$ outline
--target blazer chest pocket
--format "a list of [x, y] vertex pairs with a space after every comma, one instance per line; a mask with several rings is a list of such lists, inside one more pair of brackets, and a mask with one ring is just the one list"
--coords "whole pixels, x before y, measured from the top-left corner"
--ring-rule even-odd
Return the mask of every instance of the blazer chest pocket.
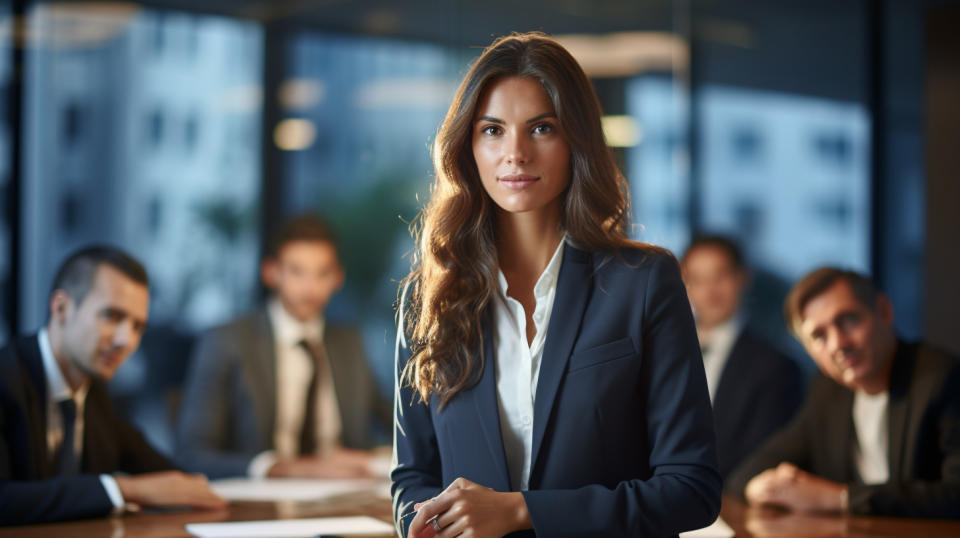
[[567, 371], [570, 372], [631, 356], [636, 354], [634, 346], [631, 338], [627, 337], [618, 340], [576, 352], [571, 357], [568, 364]]

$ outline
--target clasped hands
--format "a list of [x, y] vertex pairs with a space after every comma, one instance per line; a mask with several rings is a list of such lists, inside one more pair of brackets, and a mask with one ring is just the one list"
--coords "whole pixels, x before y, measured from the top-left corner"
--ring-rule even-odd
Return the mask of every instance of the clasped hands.
[[749, 481], [744, 492], [747, 502], [752, 505], [775, 505], [801, 512], [842, 512], [847, 510], [848, 498], [848, 491], [846, 486], [803, 471], [791, 463], [783, 462], [778, 466], [762, 472]]
[[[432, 499], [415, 504], [414, 508], [417, 512], [409, 526], [408, 538], [430, 538], [436, 536], [443, 538], [458, 536], [473, 537], [499, 537], [514, 531], [533, 528], [526, 505], [521, 492], [498, 492], [463, 478], [458, 478], [441, 493]], [[433, 522], [436, 516], [436, 527]]]

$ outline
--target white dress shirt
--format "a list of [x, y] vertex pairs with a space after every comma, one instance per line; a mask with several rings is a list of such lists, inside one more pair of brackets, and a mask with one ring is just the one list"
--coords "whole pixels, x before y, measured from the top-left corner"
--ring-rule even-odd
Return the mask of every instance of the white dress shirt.
[[536, 282], [534, 289], [536, 304], [533, 316], [536, 332], [531, 344], [527, 344], [526, 315], [521, 303], [507, 295], [508, 284], [502, 272], [498, 270], [499, 291], [494, 301], [494, 350], [501, 431], [512, 489], [528, 490], [532, 452], [532, 437], [535, 397], [541, 361], [555, 295], [565, 241], [565, 237], [560, 242], [547, 266]]
[[853, 418], [857, 439], [857, 444], [854, 448], [854, 455], [857, 468], [864, 484], [869, 485], [887, 483], [889, 476], [889, 462], [888, 458], [889, 432], [888, 414], [889, 392], [884, 392], [874, 395], [870, 395], [862, 391], [856, 391], [853, 406]]
[[725, 365], [729, 358], [730, 353], [742, 329], [742, 323], [738, 316], [733, 316], [729, 319], [719, 324], [706, 333], [699, 334], [700, 342], [709, 395], [712, 403], [714, 401], [716, 393]]
[[[298, 457], [300, 447], [300, 440], [309, 388], [314, 372], [313, 359], [299, 343], [305, 339], [313, 346], [321, 346], [325, 322], [321, 316], [305, 322], [300, 321], [286, 311], [279, 299], [273, 298], [268, 303], [267, 310], [273, 332], [276, 362], [277, 398], [274, 437], [274, 450], [264, 452], [255, 457], [248, 467], [248, 474], [255, 478], [263, 478], [278, 459]], [[320, 423], [316, 430], [317, 436], [316, 445], [321, 453], [338, 445], [341, 431], [340, 416], [329, 364], [321, 360], [323, 369], [317, 400], [317, 416]]]
[[[64, 435], [63, 416], [58, 403], [72, 398], [76, 406], [76, 417], [74, 425], [74, 445], [73, 449], [77, 456], [77, 461], [82, 461], [84, 429], [84, 411], [85, 401], [89, 388], [89, 382], [72, 392], [62, 373], [53, 353], [46, 328], [41, 328], [37, 336], [47, 384], [47, 398], [46, 407], [47, 429], [46, 433], [48, 453], [55, 463]], [[100, 474], [99, 478], [117, 512], [123, 510], [125, 502], [115, 479], [109, 474]]]

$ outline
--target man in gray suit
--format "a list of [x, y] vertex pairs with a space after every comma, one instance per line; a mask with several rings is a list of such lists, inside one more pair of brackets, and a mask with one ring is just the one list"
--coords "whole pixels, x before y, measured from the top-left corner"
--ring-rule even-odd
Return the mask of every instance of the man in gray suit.
[[330, 297], [343, 285], [344, 273], [338, 260], [334, 237], [325, 223], [314, 216], [303, 216], [287, 222], [273, 241], [260, 270], [263, 281], [273, 294], [262, 309], [203, 335], [196, 347], [185, 389], [178, 430], [178, 459], [183, 466], [214, 478], [231, 476], [347, 478], [369, 476], [375, 460], [367, 450], [376, 446], [376, 431], [389, 432], [390, 408], [376, 388], [366, 360], [361, 337], [355, 329], [328, 324], [322, 315]]

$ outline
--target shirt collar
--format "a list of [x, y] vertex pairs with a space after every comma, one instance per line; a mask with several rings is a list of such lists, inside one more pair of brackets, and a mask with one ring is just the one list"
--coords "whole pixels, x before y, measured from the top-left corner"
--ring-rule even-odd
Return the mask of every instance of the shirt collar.
[[712, 328], [708, 333], [700, 334], [701, 339], [701, 347], [708, 347], [724, 346], [728, 343], [731, 343], [739, 333], [742, 327], [743, 322], [740, 316], [736, 314]]
[[321, 342], [325, 325], [325, 319], [321, 315], [305, 322], [301, 322], [289, 313], [277, 297], [272, 297], [267, 304], [268, 315], [274, 332], [274, 336], [277, 342], [286, 345], [295, 345], [304, 339], [314, 342]]
[[[562, 263], [564, 247], [568, 236], [564, 234], [556, 249], [546, 267], [538, 279], [534, 287], [534, 296], [537, 300], [545, 298], [553, 288], [555, 289]], [[498, 269], [498, 279], [500, 291], [505, 298], [507, 295], [508, 284], [502, 270]]]
[[70, 399], [74, 396], [62, 373], [53, 353], [46, 328], [41, 328], [37, 336], [47, 382], [48, 398], [56, 402], [58, 402]]

